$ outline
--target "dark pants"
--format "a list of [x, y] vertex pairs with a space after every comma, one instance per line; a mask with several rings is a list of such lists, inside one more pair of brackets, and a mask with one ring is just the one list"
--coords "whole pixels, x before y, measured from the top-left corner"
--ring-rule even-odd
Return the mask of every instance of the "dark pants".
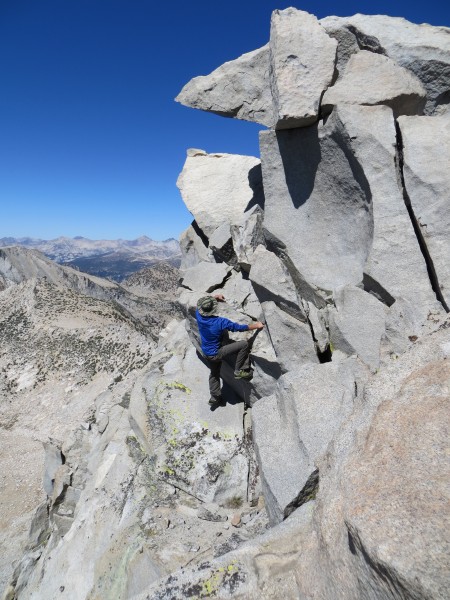
[[238, 353], [236, 358], [235, 371], [239, 371], [243, 369], [250, 369], [250, 361], [249, 357], [250, 351], [250, 346], [247, 340], [241, 340], [243, 341], [229, 342], [221, 346], [216, 356], [212, 357], [207, 357], [210, 370], [209, 381], [209, 386], [211, 398], [217, 400], [221, 399], [220, 375], [222, 360], [225, 357], [231, 354]]

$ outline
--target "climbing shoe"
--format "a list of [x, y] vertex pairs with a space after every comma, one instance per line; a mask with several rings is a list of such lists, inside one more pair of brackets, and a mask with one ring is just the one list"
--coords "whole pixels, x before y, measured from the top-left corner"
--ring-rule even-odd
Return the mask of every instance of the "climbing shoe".
[[251, 369], [247, 370], [234, 371], [234, 378], [236, 379], [240, 379], [251, 380], [253, 377], [253, 373]]
[[222, 397], [218, 398], [213, 398], [211, 397], [208, 402], [208, 404], [212, 407], [213, 407], [225, 404], [225, 402], [223, 398]]

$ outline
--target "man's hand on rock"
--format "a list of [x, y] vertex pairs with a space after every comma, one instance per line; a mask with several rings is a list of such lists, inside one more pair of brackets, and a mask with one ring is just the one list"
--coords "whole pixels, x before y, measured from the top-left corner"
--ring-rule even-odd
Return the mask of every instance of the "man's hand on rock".
[[217, 301], [221, 302], [225, 302], [225, 298], [223, 294], [218, 294], [213, 296]]
[[259, 330], [264, 328], [264, 324], [260, 322], [254, 322], [248, 326], [249, 330], [253, 330], [257, 329]]

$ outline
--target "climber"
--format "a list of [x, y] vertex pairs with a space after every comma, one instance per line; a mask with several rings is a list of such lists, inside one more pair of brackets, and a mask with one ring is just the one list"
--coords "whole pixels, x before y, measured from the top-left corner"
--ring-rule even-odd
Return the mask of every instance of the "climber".
[[209, 403], [213, 408], [222, 402], [220, 382], [220, 374], [222, 359], [231, 354], [237, 353], [234, 374], [235, 379], [251, 380], [252, 376], [249, 357], [250, 351], [249, 341], [243, 340], [234, 342], [224, 338], [225, 331], [237, 332], [238, 331], [259, 330], [264, 327], [263, 323], [255, 322], [249, 325], [236, 323], [217, 315], [218, 307], [218, 302], [226, 302], [222, 293], [214, 296], [205, 296], [200, 298], [197, 303], [196, 315], [201, 342], [201, 348], [210, 369], [209, 381], [210, 397]]

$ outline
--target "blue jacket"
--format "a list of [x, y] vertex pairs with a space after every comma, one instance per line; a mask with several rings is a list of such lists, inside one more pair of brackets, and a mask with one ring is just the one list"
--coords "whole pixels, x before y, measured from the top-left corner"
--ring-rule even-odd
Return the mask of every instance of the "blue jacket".
[[214, 356], [218, 353], [221, 343], [222, 334], [224, 330], [227, 330], [233, 332], [248, 330], [248, 325], [242, 325], [231, 321], [225, 318], [217, 316], [212, 316], [204, 317], [197, 310], [196, 315], [201, 342], [202, 351], [207, 356]]

